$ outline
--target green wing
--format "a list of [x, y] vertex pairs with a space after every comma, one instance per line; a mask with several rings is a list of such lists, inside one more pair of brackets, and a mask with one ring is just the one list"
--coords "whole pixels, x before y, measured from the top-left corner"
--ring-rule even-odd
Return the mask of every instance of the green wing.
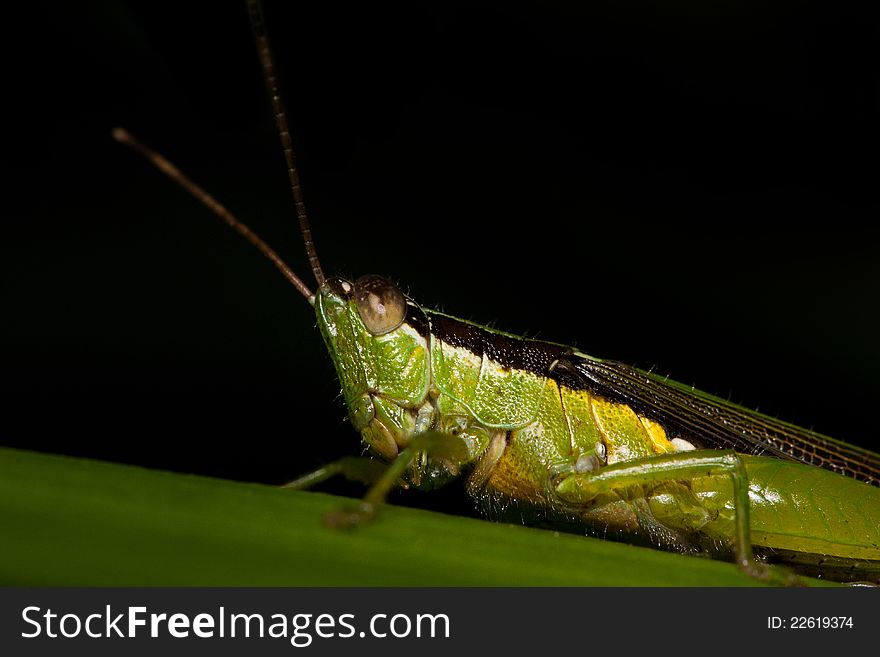
[[699, 447], [711, 449], [733, 449], [741, 453], [772, 456], [801, 462], [855, 478], [880, 487], [880, 455], [739, 406], [733, 403], [619, 362], [599, 360], [572, 354], [569, 372], [575, 371], [595, 393], [628, 403], [639, 412], [661, 423], [672, 436], [681, 436]]

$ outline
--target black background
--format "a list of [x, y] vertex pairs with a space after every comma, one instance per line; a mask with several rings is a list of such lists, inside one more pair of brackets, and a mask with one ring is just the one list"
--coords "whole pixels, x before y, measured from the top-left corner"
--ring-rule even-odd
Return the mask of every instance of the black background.
[[[267, 2], [266, 12], [319, 253], [329, 274], [389, 274], [423, 304], [508, 331], [576, 345], [586, 353], [630, 362], [752, 407], [875, 450], [880, 357], [877, 302], [880, 285], [877, 232], [878, 74], [873, 57], [876, 41], [867, 18], [793, 3], [622, 2], [376, 6]], [[0, 443], [235, 479], [278, 483], [342, 455], [359, 452], [310, 308], [261, 255], [185, 194], [108, 136], [113, 125], [123, 125], [188, 171], [307, 277], [281, 155], [242, 2], [31, 4], [27, 15], [9, 17], [4, 59], [5, 206], [0, 269], [2, 276]]]

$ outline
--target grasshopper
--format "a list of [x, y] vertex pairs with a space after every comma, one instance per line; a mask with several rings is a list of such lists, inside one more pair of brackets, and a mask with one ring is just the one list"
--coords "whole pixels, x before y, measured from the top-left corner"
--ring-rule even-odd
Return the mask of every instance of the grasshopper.
[[113, 136], [136, 149], [258, 248], [314, 307], [318, 327], [336, 369], [351, 423], [375, 460], [346, 459], [291, 482], [290, 487], [306, 487], [338, 473], [373, 484], [361, 506], [330, 518], [335, 525], [354, 525], [369, 519], [394, 486], [433, 489], [460, 479], [478, 508], [487, 516], [569, 527], [587, 533], [648, 544], [685, 553], [734, 559], [744, 570], [760, 577], [776, 576], [765, 562], [781, 562], [798, 571], [845, 581], [879, 579], [880, 567], [880, 455], [795, 426], [625, 364], [594, 357], [566, 345], [514, 335], [425, 308], [385, 276], [370, 274], [352, 279], [324, 276], [312, 236], [259, 2], [251, 0], [248, 7], [286, 161], [301, 232], [316, 285], [313, 291], [265, 242], [169, 162], [120, 128]]

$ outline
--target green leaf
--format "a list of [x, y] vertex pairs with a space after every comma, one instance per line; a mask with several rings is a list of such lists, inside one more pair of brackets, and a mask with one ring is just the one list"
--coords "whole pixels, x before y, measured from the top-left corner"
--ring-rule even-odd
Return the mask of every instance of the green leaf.
[[376, 521], [348, 532], [323, 527], [322, 514], [353, 501], [331, 496], [144, 469], [136, 467], [0, 448], [0, 585], [409, 586], [637, 585], [644, 586], [753, 585], [757, 583], [731, 564], [683, 556], [572, 535], [391, 506], [383, 507]]

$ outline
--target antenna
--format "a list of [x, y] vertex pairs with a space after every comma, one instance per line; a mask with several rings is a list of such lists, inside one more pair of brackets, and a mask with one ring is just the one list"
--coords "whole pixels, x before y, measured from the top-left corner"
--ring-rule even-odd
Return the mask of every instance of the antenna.
[[242, 235], [276, 266], [282, 273], [310, 303], [314, 304], [314, 296], [312, 292], [275, 251], [220, 203], [203, 189], [192, 181], [168, 160], [142, 143], [121, 127], [117, 127], [112, 132], [113, 138], [142, 155], [161, 171], [201, 202], [221, 219]]
[[248, 0], [248, 10], [262, 68], [286, 162], [300, 228], [312, 272], [319, 286], [323, 285], [325, 278], [318, 259], [307, 216], [289, 130], [283, 103], [280, 94], [267, 34], [260, 0]]

